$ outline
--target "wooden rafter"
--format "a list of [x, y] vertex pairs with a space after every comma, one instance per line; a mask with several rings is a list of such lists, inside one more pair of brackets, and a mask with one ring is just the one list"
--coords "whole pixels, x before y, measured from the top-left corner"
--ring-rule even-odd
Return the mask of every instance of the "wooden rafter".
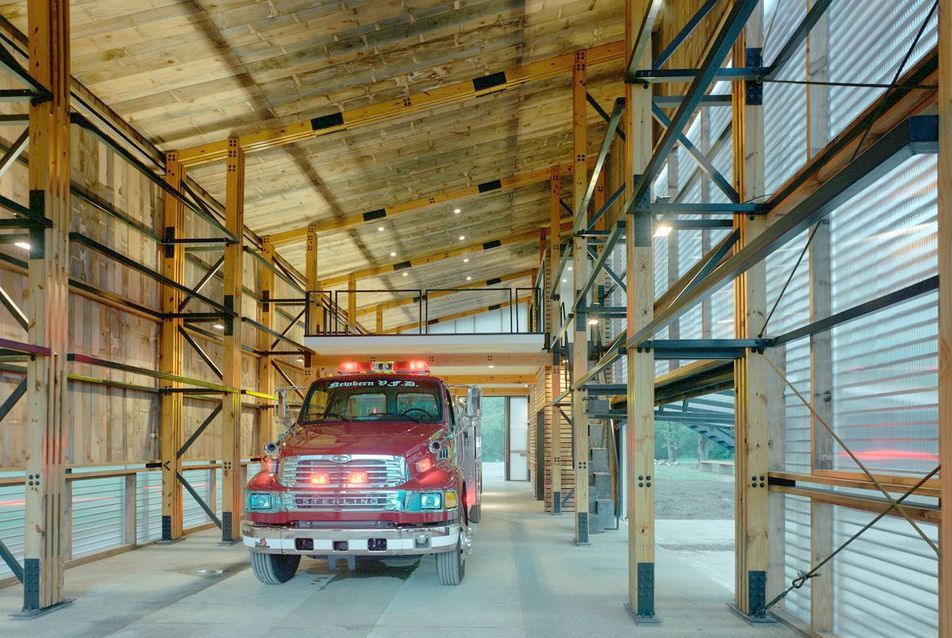
[[[436, 107], [521, 86], [527, 83], [545, 79], [567, 73], [574, 65], [575, 53], [571, 52], [469, 80], [411, 94], [402, 98], [308, 119], [303, 121], [239, 136], [239, 144], [248, 153], [282, 146], [306, 139], [415, 113]], [[186, 148], [180, 151], [180, 157], [187, 167], [225, 159], [227, 152], [227, 139]], [[586, 50], [590, 65], [594, 65], [623, 59], [625, 54], [624, 43], [614, 42]]]

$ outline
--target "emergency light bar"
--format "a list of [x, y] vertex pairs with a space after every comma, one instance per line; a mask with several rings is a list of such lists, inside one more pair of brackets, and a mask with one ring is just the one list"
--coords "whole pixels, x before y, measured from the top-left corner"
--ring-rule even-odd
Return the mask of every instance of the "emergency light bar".
[[427, 362], [423, 360], [409, 360], [411, 361], [389, 362], [363, 362], [345, 361], [340, 363], [338, 369], [338, 374], [392, 373], [429, 374], [429, 367]]

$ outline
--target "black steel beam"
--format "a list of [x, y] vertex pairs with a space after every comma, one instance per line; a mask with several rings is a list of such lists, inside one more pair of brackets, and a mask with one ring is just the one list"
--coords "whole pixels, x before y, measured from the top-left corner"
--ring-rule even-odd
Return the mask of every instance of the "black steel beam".
[[29, 319], [12, 298], [1, 285], [0, 288], [0, 302], [8, 311], [24, 331], [29, 329]]
[[[589, 92], [586, 92], [586, 100], [592, 107], [600, 117], [602, 117], [605, 122], [610, 122], [611, 117], [601, 106]], [[620, 126], [615, 129], [615, 133], [623, 142], [625, 139], [624, 133]]]
[[[762, 349], [772, 344], [768, 339], [673, 339], [671, 340], [654, 340], [644, 341], [639, 344], [637, 350], [652, 351], [656, 360], [686, 359], [697, 360], [703, 359], [710, 360], [733, 359], [743, 358], [748, 349]], [[624, 348], [619, 351], [624, 352]]]
[[655, 214], [691, 214], [700, 215], [707, 214], [758, 215], [764, 215], [768, 213], [770, 208], [769, 204], [747, 202], [743, 203], [724, 203], [710, 202], [706, 203], [664, 202], [656, 202], [646, 206], [633, 208], [633, 212], [641, 212]]
[[5, 544], [0, 539], [0, 556], [18, 581], [22, 583], [24, 578], [23, 573], [23, 568], [16, 558]]
[[[281, 337], [287, 336], [287, 335], [293, 328], [299, 322], [306, 312], [306, 308], [300, 311], [295, 317], [291, 319], [284, 329], [280, 333]], [[271, 345], [271, 349], [274, 349], [280, 341], [280, 337], [274, 340]]]
[[[219, 271], [222, 267], [224, 262], [224, 257], [222, 256], [211, 266], [196, 284], [193, 290], [195, 293], [199, 293], [211, 280]], [[179, 311], [183, 311], [189, 301], [194, 295], [191, 293], [186, 293], [179, 306]]]
[[574, 211], [573, 234], [578, 232], [587, 224], [587, 217], [586, 212], [596, 189], [598, 180], [603, 169], [605, 161], [612, 144], [615, 131], [618, 129], [625, 107], [624, 98], [617, 98], [614, 103], [612, 113], [589, 180], [578, 210]]
[[[632, 75], [625, 78], [627, 83], [658, 83], [693, 82], [699, 76], [701, 69], [690, 68], [666, 69], [665, 70], [643, 69], [636, 70]], [[720, 81], [753, 80], [761, 78], [767, 70], [762, 67], [729, 67], [716, 69], [712, 74], [712, 78]]]
[[833, 0], [814, 0], [813, 4], [801, 22], [787, 40], [764, 74], [762, 79], [769, 80], [775, 78], [791, 58], [798, 48], [806, 39], [810, 31], [820, 19]]
[[218, 403], [211, 413], [206, 418], [202, 423], [184, 443], [176, 453], [177, 458], [181, 458], [190, 447], [209, 426], [222, 409], [222, 403]]
[[[648, 199], [650, 188], [659, 173], [669, 154], [678, 140], [712, 81], [720, 75], [720, 71], [729, 71], [730, 79], [738, 79], [737, 72], [745, 69], [721, 69], [720, 67], [757, 4], [759, 0], [736, 0], [724, 20], [723, 25], [711, 41], [699, 69], [691, 70], [692, 79], [684, 99], [672, 118], [662, 138], [656, 146], [648, 163], [637, 180], [625, 211], [631, 215], [637, 206]], [[652, 73], [669, 73], [658, 71]]]
[[[686, 150], [700, 169], [706, 173], [717, 187], [735, 204], [740, 201], [740, 196], [730, 183], [713, 165], [703, 152], [698, 149], [683, 133], [678, 135], [677, 140]], [[657, 104], [652, 104], [652, 115], [663, 127], [668, 128], [672, 122]]]
[[[762, 260], [768, 255], [820, 220], [856, 194], [872, 185], [906, 160], [920, 154], [938, 152], [938, 122], [936, 116], [916, 116], [907, 119], [885, 134], [864, 152], [850, 162], [783, 215], [775, 219], [767, 229], [726, 260], [689, 293], [683, 295], [656, 314], [653, 320], [628, 339], [626, 347], [634, 347], [676, 319], [694, 304], [711, 295], [724, 283], [732, 280]], [[818, 165], [811, 165], [817, 171]]]
[[704, 264], [696, 274], [678, 294], [672, 302], [674, 303], [683, 296], [691, 292], [695, 288], [713, 271], [730, 252], [740, 238], [740, 229], [735, 229], [728, 236], [725, 241], [720, 243], [706, 256], [706, 260]]
[[658, 69], [663, 66], [703, 20], [714, 6], [720, 1], [718, 0], [707, 0], [695, 13], [675, 36], [672, 40], [658, 55], [652, 62], [652, 69]]
[[787, 332], [772, 339], [772, 345], [779, 346], [794, 340], [826, 331], [836, 326], [869, 314], [877, 312], [889, 307], [921, 296], [938, 289], [939, 283], [939, 276], [935, 275], [919, 282], [834, 314], [828, 317]]
[[[699, 107], [727, 107], [732, 105], [732, 95], [728, 93], [723, 94], [707, 94], [702, 97]], [[655, 96], [652, 98], [654, 104], [660, 107], [676, 107], [680, 105], [683, 99], [682, 95], [669, 95], [667, 96]]]
[[27, 127], [6, 151], [0, 161], [0, 176], [4, 175], [17, 160], [29, 142], [29, 127]]
[[592, 229], [605, 214], [616, 202], [620, 197], [624, 195], [625, 189], [625, 185], [623, 184], [613, 193], [612, 193], [600, 209], [590, 216], [588, 223], [588, 228]]
[[0, 422], [6, 417], [26, 391], [27, 387], [26, 377], [20, 381], [0, 407]]
[[651, 45], [652, 33], [657, 16], [664, 3], [663, 0], [650, 0], [646, 7], [646, 12], [640, 24], [638, 33], [636, 34], [632, 49], [629, 53], [629, 58], [626, 67], [626, 78], [636, 73], [637, 66], [646, 51], [650, 50]]
[[219, 379], [223, 379], [223, 373], [219, 366], [215, 363], [203, 349], [181, 325], [178, 329], [184, 339], [193, 349], [206, 364], [216, 375]]
[[733, 219], [667, 219], [663, 222], [675, 230], [705, 230], [732, 229], [734, 225]]
[[182, 483], [183, 487], [187, 490], [216, 526], [220, 529], [222, 528], [222, 523], [215, 513], [193, 488], [180, 472], [176, 472], [177, 479]]

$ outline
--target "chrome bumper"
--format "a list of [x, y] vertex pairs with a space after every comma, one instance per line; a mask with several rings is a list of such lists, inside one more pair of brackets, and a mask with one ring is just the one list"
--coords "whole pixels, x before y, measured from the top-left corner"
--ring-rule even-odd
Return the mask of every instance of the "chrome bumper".
[[[458, 525], [434, 527], [383, 529], [334, 529], [328, 528], [306, 529], [261, 525], [246, 522], [242, 524], [242, 542], [251, 552], [277, 554], [293, 554], [319, 556], [359, 556], [374, 557], [423, 555], [454, 550], [460, 537], [460, 529]], [[379, 544], [380, 539], [386, 540], [386, 549], [369, 549], [368, 542], [374, 539]]]

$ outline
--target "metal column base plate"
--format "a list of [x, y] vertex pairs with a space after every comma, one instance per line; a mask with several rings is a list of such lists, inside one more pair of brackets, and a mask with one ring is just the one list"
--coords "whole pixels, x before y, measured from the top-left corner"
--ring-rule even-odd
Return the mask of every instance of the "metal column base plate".
[[747, 614], [741, 610], [732, 602], [728, 602], [727, 605], [730, 610], [743, 619], [752, 624], [772, 624], [777, 621], [768, 615], [759, 616]]
[[26, 620], [39, 617], [58, 610], [71, 605], [73, 603], [73, 599], [68, 599], [45, 608], [33, 610], [24, 610], [15, 613], [11, 613], [10, 617], [14, 619], [26, 619]]
[[170, 540], [163, 540], [161, 539], [156, 541], [156, 545], [171, 545], [179, 543], [185, 540], [185, 536], [184, 535], [178, 538]]
[[638, 615], [631, 607], [629, 603], [625, 603], [624, 607], [635, 623], [641, 625], [655, 625], [663, 623], [660, 618], [656, 616], [646, 616]]
[[239, 538], [240, 539], [226, 540], [219, 540], [217, 544], [220, 546], [231, 546], [242, 542], [243, 541]]

